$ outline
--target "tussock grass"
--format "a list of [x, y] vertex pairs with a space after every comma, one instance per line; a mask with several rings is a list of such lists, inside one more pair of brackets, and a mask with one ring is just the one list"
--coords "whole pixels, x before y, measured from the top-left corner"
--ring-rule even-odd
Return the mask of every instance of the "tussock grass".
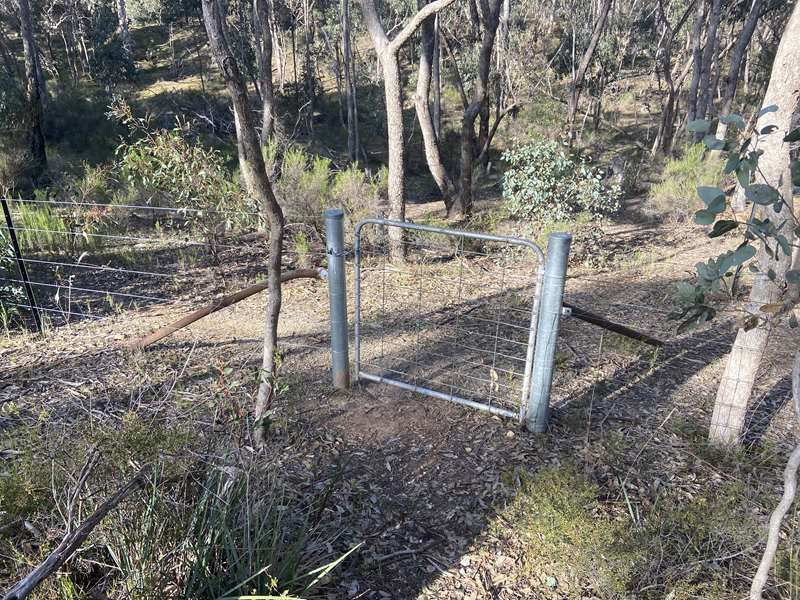
[[697, 195], [697, 187], [705, 185], [718, 185], [722, 182], [724, 164], [722, 159], [706, 156], [704, 144], [688, 145], [679, 157], [669, 159], [665, 165], [658, 183], [653, 187], [646, 205], [652, 213], [678, 220], [685, 220], [695, 211], [703, 207], [702, 202]]

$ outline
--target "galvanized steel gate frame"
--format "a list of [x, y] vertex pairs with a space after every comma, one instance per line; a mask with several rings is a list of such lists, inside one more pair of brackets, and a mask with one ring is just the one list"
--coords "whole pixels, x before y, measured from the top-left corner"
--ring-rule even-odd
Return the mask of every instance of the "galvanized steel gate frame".
[[[516, 237], [502, 236], [375, 218], [361, 220], [355, 228], [355, 252], [354, 261], [355, 283], [355, 333], [354, 337], [355, 373], [357, 379], [381, 383], [507, 417], [526, 423], [528, 430], [540, 432], [546, 429], [549, 413], [549, 398], [552, 381], [555, 347], [562, 307], [562, 300], [571, 235], [563, 233], [550, 234], [547, 259], [539, 246], [532, 241]], [[364, 370], [361, 359], [362, 303], [361, 279], [362, 243], [362, 228], [372, 225], [440, 235], [453, 238], [465, 238], [506, 244], [531, 250], [538, 260], [531, 314], [519, 411], [515, 412], [505, 408], [472, 400], [424, 386]], [[328, 254], [332, 257], [342, 250], [329, 245]]]

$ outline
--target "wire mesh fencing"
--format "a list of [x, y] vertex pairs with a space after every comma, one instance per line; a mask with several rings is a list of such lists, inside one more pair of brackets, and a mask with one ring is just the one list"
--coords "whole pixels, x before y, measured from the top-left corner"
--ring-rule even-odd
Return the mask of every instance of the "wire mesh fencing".
[[[746, 441], [756, 441], [762, 438], [769, 428], [788, 415], [782, 411], [791, 401], [790, 368], [791, 356], [800, 346], [796, 337], [786, 326], [776, 326], [767, 333], [769, 339], [761, 348], [764, 357], [757, 371], [751, 372], [736, 357], [725, 373], [743, 313], [739, 302], [734, 302], [711, 323], [683, 332], [677, 331], [680, 321], [676, 319], [675, 284], [690, 276], [697, 257], [664, 252], [642, 255], [629, 264], [603, 269], [572, 268], [568, 277], [564, 302], [592, 311], [613, 323], [624, 325], [663, 343], [657, 346], [621, 335], [574, 317], [565, 317], [562, 323], [553, 399], [554, 405], [581, 417], [624, 422], [632, 403], [659, 418], [665, 418], [664, 412], [678, 407], [669, 417], [670, 426], [681, 428], [692, 422], [728, 427], [731, 441], [742, 435]], [[721, 382], [726, 379], [745, 396], [737, 406], [722, 406], [717, 398]], [[741, 347], [745, 353], [759, 351], [751, 336]], [[719, 414], [712, 420], [715, 404]], [[744, 429], [738, 426], [744, 414]], [[697, 434], [705, 437], [707, 429]]]
[[[268, 253], [265, 234], [261, 231], [257, 212], [190, 209], [168, 206], [35, 199], [4, 199], [9, 218], [0, 224], [0, 231], [10, 250], [12, 228], [20, 254], [0, 263], [0, 287], [4, 288], [5, 323], [16, 319], [31, 322], [34, 314], [39, 314], [47, 327], [75, 326], [88, 321], [126, 320], [126, 335], [142, 335], [166, 321], [265, 279]], [[321, 215], [293, 215], [287, 225], [288, 244], [283, 261], [285, 270], [325, 265], [325, 257]], [[313, 332], [290, 332], [285, 341], [286, 346], [323, 348], [327, 311], [319, 314], [319, 328]], [[255, 339], [261, 327], [259, 318], [246, 336]], [[24, 293], [28, 284], [33, 294]]]
[[[542, 254], [538, 247], [523, 240], [374, 220], [365, 222], [356, 232], [355, 368], [361, 380], [380, 382], [506, 416], [522, 418], [529, 390], [537, 321], [537, 286], [541, 278]], [[403, 261], [390, 260], [390, 228], [403, 228]]]
[[[357, 319], [360, 325], [358, 349], [350, 346], [357, 369], [379, 380], [395, 379], [418, 391], [432, 391], [447, 399], [460, 399], [499, 414], [518, 415], [529, 388], [533, 298], [541, 258], [529, 249], [498, 240], [447, 236], [424, 230], [408, 231], [403, 243], [407, 260], [402, 264], [390, 260], [386, 226], [366, 225], [361, 236], [360, 297], [356, 304], [354, 250], [356, 235], [352, 214], [345, 217], [348, 308], [351, 340]], [[37, 198], [6, 200], [31, 288], [43, 318], [50, 327], [84, 327], [87, 322], [110, 322], [119, 334], [132, 339], [265, 278], [268, 249], [256, 212], [192, 210], [169, 206], [75, 202]], [[584, 414], [601, 409], [604, 419], [623, 419], [626, 402], [645, 397], [656, 406], [660, 397], [686, 396], [688, 408], [678, 414], [683, 420], [696, 408], [700, 419], [708, 419], [736, 332], [734, 315], [725, 315], [707, 327], [677, 335], [677, 322], [667, 317], [674, 311], [673, 285], [690, 271], [694, 258], [673, 252], [653, 253], [630, 264], [600, 268], [570, 267], [564, 302], [665, 342], [657, 348], [572, 316], [562, 317], [556, 355], [552, 403], [555, 408]], [[314, 363], [317, 374], [330, 368], [330, 317], [325, 283], [285, 285], [280, 346]], [[787, 356], [797, 349], [797, 338], [782, 327], [769, 330], [765, 358], [755, 374], [732, 368], [733, 385], [754, 390], [746, 411], [746, 436], [761, 436], [791, 396]], [[263, 324], [263, 300], [256, 296], [219, 315], [196, 323], [172, 338], [186, 344], [245, 345], [253, 363], [258, 361]], [[290, 214], [287, 225], [284, 270], [327, 265], [321, 214]], [[24, 279], [13, 258], [0, 264], [0, 286], [15, 291], [3, 304], [30, 319], [31, 303], [24, 292]], [[9, 235], [8, 223], [0, 223], [0, 232]], [[745, 342], [744, 352], [759, 350]]]

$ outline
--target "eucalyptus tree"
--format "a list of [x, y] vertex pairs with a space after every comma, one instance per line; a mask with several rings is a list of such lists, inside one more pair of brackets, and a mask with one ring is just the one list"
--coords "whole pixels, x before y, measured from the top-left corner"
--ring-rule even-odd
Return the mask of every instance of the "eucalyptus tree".
[[[431, 111], [430, 100], [431, 87], [436, 59], [436, 30], [435, 23], [436, 15], [426, 18], [421, 27], [421, 42], [419, 64], [416, 89], [414, 96], [415, 110], [422, 135], [427, 164], [441, 194], [448, 216], [452, 216], [455, 205], [457, 190], [442, 160], [439, 142], [439, 133], [435, 116]], [[426, 5], [426, 0], [418, 0], [418, 8], [422, 9]]]
[[224, 14], [217, 0], [202, 0], [203, 17], [213, 57], [223, 77], [232, 102], [237, 124], [237, 135], [240, 163], [247, 166], [250, 178], [250, 190], [264, 218], [269, 224], [268, 298], [262, 360], [255, 411], [254, 436], [256, 443], [260, 445], [265, 441], [267, 420], [270, 408], [276, 392], [277, 362], [278, 358], [277, 331], [282, 299], [281, 278], [281, 264], [285, 221], [282, 209], [274, 193], [266, 169], [252, 116], [246, 85], [241, 70], [228, 42]]
[[[403, 101], [399, 59], [398, 55], [400, 50], [427, 18], [452, 4], [456, 0], [438, 0], [426, 5], [410, 18], [395, 36], [390, 38], [382, 24], [373, 0], [360, 0], [367, 29], [380, 63], [383, 77], [387, 125], [388, 159], [388, 187], [389, 215], [392, 220], [405, 221], [405, 160], [403, 114]], [[402, 238], [402, 231], [398, 228], [390, 228], [390, 254], [393, 260], [404, 260], [404, 253]]]
[[28, 146], [31, 162], [29, 172], [34, 181], [40, 178], [47, 170], [47, 159], [43, 129], [43, 100], [45, 92], [42, 86], [42, 80], [38, 47], [35, 39], [30, 7], [28, 0], [17, 0], [18, 4], [20, 27], [20, 36], [22, 40], [25, 66], [26, 94], [29, 112], [28, 116], [29, 134]]
[[[732, 52], [729, 68], [722, 82], [723, 89], [720, 116], [726, 116], [730, 114], [738, 85], [744, 57], [764, 8], [764, 0], [753, 0], [744, 22], [742, 28]], [[727, 124], [723, 121], [718, 121], [716, 136], [724, 140], [727, 130]]]
[[574, 139], [574, 125], [579, 99], [582, 92], [587, 71], [594, 57], [598, 45], [605, 29], [609, 13], [613, 0], [602, 0], [593, 28], [589, 43], [583, 54], [577, 69], [574, 69], [570, 81], [567, 108], [567, 129], [570, 140]]
[[253, 13], [252, 17], [255, 42], [255, 50], [258, 74], [258, 82], [257, 89], [259, 94], [262, 114], [261, 125], [261, 144], [265, 144], [272, 138], [274, 130], [274, 89], [272, 72], [273, 54], [273, 19], [272, 0], [253, 0]]
[[345, 94], [347, 137], [348, 157], [353, 161], [357, 161], [361, 150], [358, 123], [358, 108], [355, 61], [352, 49], [352, 32], [350, 6], [350, 0], [340, 0], [340, 21], [342, 44], [342, 66]]
[[[687, 305], [682, 314], [686, 324], [702, 322], [714, 317], [717, 312], [708, 299], [711, 294], [724, 288], [732, 272], [738, 267], [747, 266], [754, 276], [748, 301], [743, 307], [744, 313], [716, 395], [709, 436], [711, 442], [717, 444], [737, 444], [743, 428], [748, 404], [770, 335], [778, 322], [788, 319], [790, 326], [798, 326], [793, 312], [799, 297], [800, 271], [793, 260], [793, 242], [800, 225], [794, 213], [791, 156], [793, 144], [800, 140], [800, 129], [792, 129], [800, 109], [800, 3], [795, 8], [779, 44], [769, 82], [753, 133], [753, 142], [740, 147], [707, 134], [710, 129], [709, 120], [697, 120], [690, 123], [690, 129], [705, 136], [704, 140], [709, 149], [727, 151], [726, 173], [734, 173], [754, 207], [749, 217], [742, 221], [725, 216], [727, 205], [725, 192], [715, 187], [700, 187], [698, 193], [707, 206], [695, 214], [695, 222], [712, 226], [709, 236], [741, 235], [741, 241], [736, 248], [697, 266], [697, 284], [681, 286]], [[746, 123], [740, 116], [728, 115], [720, 118], [743, 129]]]

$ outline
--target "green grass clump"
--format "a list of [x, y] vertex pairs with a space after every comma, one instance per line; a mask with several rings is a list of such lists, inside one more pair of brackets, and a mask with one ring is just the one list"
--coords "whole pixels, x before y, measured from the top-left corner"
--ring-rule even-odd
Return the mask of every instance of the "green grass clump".
[[623, 593], [627, 587], [637, 556], [634, 548], [624, 545], [624, 540], [631, 538], [629, 529], [625, 524], [607, 514], [598, 499], [598, 488], [571, 466], [544, 470], [531, 477], [524, 477], [520, 492], [503, 514], [504, 520], [511, 523], [525, 545], [520, 576], [540, 578], [539, 583], [551, 588], [563, 597], [569, 597], [586, 590], [592, 590], [596, 597], [611, 598]]
[[707, 185], [719, 185], [724, 177], [724, 163], [720, 158], [706, 156], [704, 144], [695, 144], [687, 147], [680, 157], [670, 159], [666, 162], [659, 182], [652, 189], [648, 202], [649, 209], [657, 215], [682, 220], [704, 206], [697, 194], [697, 187]]
[[30, 519], [43, 507], [47, 498], [49, 487], [49, 470], [45, 469], [31, 457], [24, 455], [13, 460], [10, 464], [0, 475], [0, 515], [3, 515], [3, 522], [9, 522], [19, 518]]
[[[752, 508], [765, 500], [762, 493], [739, 479], [716, 486], [708, 486], [691, 496], [666, 494], [645, 517], [643, 530], [638, 535], [643, 554], [647, 558], [637, 569], [636, 588], [650, 590], [644, 598], [662, 598], [668, 595], [678, 598], [701, 598], [718, 599], [746, 596], [747, 582], [741, 579], [742, 564], [736, 561], [745, 561], [746, 569], [750, 569], [754, 551], [762, 534], [762, 525]], [[725, 555], [734, 559], [721, 560]]]

